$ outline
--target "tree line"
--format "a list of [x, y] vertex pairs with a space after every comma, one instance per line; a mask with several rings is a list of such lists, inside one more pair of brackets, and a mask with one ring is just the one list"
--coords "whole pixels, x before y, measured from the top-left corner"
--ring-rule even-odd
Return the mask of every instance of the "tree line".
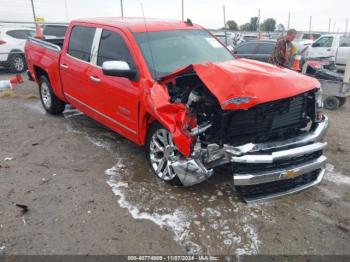
[[[236, 31], [259, 31], [259, 18], [257, 17], [250, 17], [250, 22], [243, 24], [239, 26], [238, 25], [234, 20], [228, 20], [226, 24], [226, 29]], [[266, 18], [260, 25], [260, 31], [270, 32], [277, 31], [285, 31], [285, 28], [283, 24], [277, 24], [276, 20], [272, 18]]]

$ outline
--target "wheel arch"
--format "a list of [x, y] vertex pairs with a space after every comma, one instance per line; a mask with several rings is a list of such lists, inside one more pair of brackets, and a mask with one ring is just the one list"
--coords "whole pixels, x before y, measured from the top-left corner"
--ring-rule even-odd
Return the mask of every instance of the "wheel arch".
[[8, 61], [10, 60], [11, 56], [11, 55], [18, 54], [24, 57], [25, 57], [24, 51], [19, 49], [12, 49], [9, 53], [7, 60]]
[[47, 71], [46, 71], [42, 68], [36, 65], [33, 66], [36, 82], [39, 83], [39, 80], [41, 76], [44, 76], [50, 81], [49, 75]]

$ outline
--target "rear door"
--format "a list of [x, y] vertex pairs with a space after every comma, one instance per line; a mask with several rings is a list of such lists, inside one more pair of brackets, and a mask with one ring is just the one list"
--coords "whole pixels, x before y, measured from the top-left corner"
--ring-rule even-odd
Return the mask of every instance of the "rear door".
[[347, 60], [350, 54], [350, 37], [348, 36], [341, 36], [340, 39], [339, 43], [339, 47], [337, 51], [336, 60], [336, 64], [338, 65], [345, 66], [347, 62]]
[[110, 30], [104, 29], [97, 29], [102, 31], [100, 39], [94, 47], [94, 51], [92, 64], [94, 64], [88, 72], [90, 88], [94, 99], [94, 108], [99, 114], [102, 121], [112, 129], [134, 141], [138, 138], [138, 116], [140, 89], [139, 80], [130, 80], [123, 77], [107, 76], [103, 74], [102, 67], [103, 63], [107, 61], [124, 61], [128, 63], [131, 69], [137, 70], [135, 60], [132, 54], [132, 49], [127, 38], [122, 32], [114, 28]]
[[95, 35], [96, 29], [97, 28], [78, 25], [75, 25], [70, 32], [69, 42], [62, 53], [60, 61], [60, 74], [65, 96], [72, 105], [83, 111], [87, 110], [92, 97], [91, 89], [89, 90], [90, 81], [88, 73], [90, 67], [92, 46]]

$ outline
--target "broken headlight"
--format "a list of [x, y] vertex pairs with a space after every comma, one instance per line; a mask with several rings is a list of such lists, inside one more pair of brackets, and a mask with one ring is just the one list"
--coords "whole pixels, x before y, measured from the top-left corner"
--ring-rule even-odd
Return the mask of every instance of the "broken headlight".
[[318, 88], [320, 89], [315, 93], [315, 105], [316, 121], [319, 122], [323, 120], [323, 101], [322, 88]]

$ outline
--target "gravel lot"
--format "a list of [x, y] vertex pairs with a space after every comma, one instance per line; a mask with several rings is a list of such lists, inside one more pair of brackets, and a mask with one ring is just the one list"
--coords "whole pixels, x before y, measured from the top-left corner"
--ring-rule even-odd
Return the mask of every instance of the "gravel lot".
[[[55, 117], [45, 114], [39, 101], [35, 84], [26, 81], [23, 85], [17, 86], [14, 92], [0, 92], [0, 254], [189, 254], [341, 254], [350, 255], [350, 131], [350, 103], [337, 111], [327, 112], [331, 125], [327, 139], [329, 146], [326, 153], [329, 159], [326, 176], [321, 185], [293, 196], [261, 204], [244, 204], [230, 187], [230, 176], [220, 174], [200, 185], [189, 189], [173, 187], [159, 181], [152, 175], [146, 163], [143, 149], [110, 131], [74, 109], [67, 109], [63, 116]], [[28, 213], [22, 214], [16, 204], [28, 205]], [[11, 76], [0, 71], [0, 79], [7, 79]]]

